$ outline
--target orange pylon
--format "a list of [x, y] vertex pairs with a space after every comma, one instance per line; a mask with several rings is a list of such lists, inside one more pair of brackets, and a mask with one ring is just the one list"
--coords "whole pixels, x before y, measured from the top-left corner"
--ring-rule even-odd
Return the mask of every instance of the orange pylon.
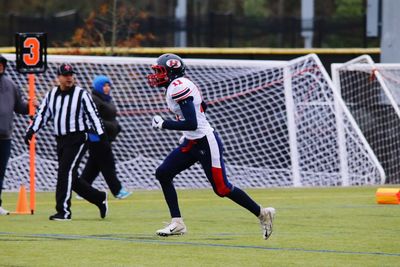
[[14, 212], [11, 213], [13, 214], [31, 214], [31, 212], [28, 207], [26, 190], [24, 185], [21, 185], [17, 203], [16, 211]]
[[376, 200], [378, 204], [400, 204], [400, 188], [378, 188], [376, 192]]

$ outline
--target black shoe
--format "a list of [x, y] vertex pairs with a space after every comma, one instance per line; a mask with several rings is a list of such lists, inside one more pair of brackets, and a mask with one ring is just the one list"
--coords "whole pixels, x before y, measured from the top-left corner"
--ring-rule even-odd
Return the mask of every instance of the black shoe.
[[98, 205], [100, 212], [100, 217], [104, 219], [106, 216], [108, 212], [108, 207], [107, 192], [104, 192], [105, 196], [105, 199]]
[[56, 213], [56, 214], [50, 216], [49, 219], [49, 220], [62, 221], [69, 221], [71, 220], [71, 216], [70, 215], [66, 216], [63, 214]]

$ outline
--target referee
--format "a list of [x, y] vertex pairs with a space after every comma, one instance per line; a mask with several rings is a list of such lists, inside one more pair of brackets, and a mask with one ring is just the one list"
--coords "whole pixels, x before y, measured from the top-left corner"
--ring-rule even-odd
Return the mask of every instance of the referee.
[[106, 139], [103, 128], [102, 122], [98, 115], [97, 110], [89, 93], [80, 87], [75, 85], [74, 70], [70, 64], [62, 63], [57, 70], [59, 86], [53, 88], [46, 94], [32, 123], [28, 128], [25, 137], [25, 142], [29, 144], [33, 134], [37, 132], [50, 121], [52, 121], [57, 144], [58, 166], [56, 193], [56, 209], [57, 213], [49, 217], [50, 220], [63, 221], [67, 221], [71, 220], [71, 190], [73, 190], [78, 194], [99, 208], [101, 218], [105, 218], [108, 210], [107, 193], [98, 190], [94, 188], [84, 180], [78, 178], [78, 170], [79, 164], [85, 151], [85, 143], [87, 139], [87, 133], [90, 129], [96, 132], [102, 139]]

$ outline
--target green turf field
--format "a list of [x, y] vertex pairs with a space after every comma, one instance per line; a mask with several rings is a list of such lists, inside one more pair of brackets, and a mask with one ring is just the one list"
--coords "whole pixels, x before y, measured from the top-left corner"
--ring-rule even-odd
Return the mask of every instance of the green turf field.
[[[154, 235], [155, 230], [163, 226], [162, 221], [170, 221], [161, 191], [137, 191], [129, 199], [121, 200], [110, 199], [109, 204], [110, 209], [109, 216], [104, 220], [100, 219], [97, 208], [83, 200], [72, 199], [73, 220], [69, 222], [48, 221], [48, 216], [54, 213], [54, 193], [37, 193], [37, 210], [35, 215], [18, 215], [0, 216], [0, 266], [243, 266], [400, 266], [400, 205], [379, 205], [375, 203], [376, 187], [354, 187], [350, 188], [321, 188], [248, 190], [249, 194], [258, 202], [275, 207], [277, 211], [272, 238], [263, 241], [257, 218], [245, 210], [237, 206], [227, 199], [221, 199], [214, 195], [212, 190], [187, 190], [179, 191], [182, 212], [189, 232], [184, 236], [163, 238]], [[17, 193], [3, 193], [3, 207], [10, 210], [15, 210], [17, 199]]]

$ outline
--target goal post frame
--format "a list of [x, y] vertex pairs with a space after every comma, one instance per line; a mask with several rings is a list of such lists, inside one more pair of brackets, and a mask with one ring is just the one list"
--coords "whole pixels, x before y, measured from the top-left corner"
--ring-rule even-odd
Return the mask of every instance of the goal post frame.
[[[383, 170], [341, 97], [317, 55], [311, 54], [288, 61], [183, 59], [188, 66], [188, 74], [207, 94], [205, 100], [211, 104], [208, 115], [212, 124], [221, 134], [225, 144], [225, 157], [228, 176], [232, 183], [241, 187], [300, 186], [352, 185], [349, 176], [360, 177], [361, 184], [383, 183], [385, 178]], [[153, 177], [153, 172], [162, 159], [175, 144], [178, 133], [168, 131], [156, 132], [148, 125], [151, 115], [161, 112], [164, 117], [167, 113], [164, 97], [161, 89], [150, 89], [145, 82], [145, 74], [151, 71], [150, 67], [157, 58], [104, 57], [94, 56], [58, 56], [52, 55], [47, 57], [49, 64], [48, 73], [42, 75], [38, 78], [40, 95], [55, 81], [55, 66], [63, 62], [73, 63], [77, 70], [77, 79], [85, 88], [90, 89], [90, 79], [96, 74], [111, 75], [118, 91], [113, 91], [123, 121], [122, 144], [117, 138], [116, 143], [117, 171], [121, 171], [120, 178], [129, 179], [128, 189], [155, 189], [160, 187]], [[322, 124], [325, 116], [319, 116], [318, 112], [325, 111], [333, 114], [328, 115], [329, 127], [335, 131], [323, 135], [336, 139], [329, 145], [325, 145], [322, 140], [311, 149], [318, 149], [318, 145], [325, 146], [320, 149], [339, 149], [329, 156], [336, 162], [325, 169], [321, 170], [325, 163], [322, 153], [311, 154], [311, 167], [304, 167], [304, 155], [306, 140], [300, 136], [299, 127], [310, 129], [314, 126], [313, 111]], [[302, 103], [307, 121], [300, 121], [301, 125], [296, 125], [296, 102], [299, 96], [294, 96], [294, 90], [307, 90], [307, 79], [311, 79], [320, 94], [325, 94], [324, 90], [329, 90], [328, 102], [324, 103], [317, 99], [309, 103]], [[176, 179], [177, 188], [201, 188], [210, 186], [203, 178], [204, 174], [199, 166], [193, 166], [189, 173], [183, 173], [185, 180]], [[348, 153], [359, 153], [358, 160], [367, 159], [369, 163], [359, 163], [374, 174], [374, 178], [379, 171], [379, 179], [372, 179], [360, 172], [356, 174], [350, 170]], [[42, 156], [38, 159], [51, 170], [42, 170], [40, 175], [49, 185], [40, 184], [42, 190], [48, 190], [54, 187], [50, 180], [53, 175], [54, 163]], [[251, 143], [256, 137], [257, 147], [263, 149], [266, 142], [277, 142], [268, 150], [257, 150], [252, 147], [243, 147], [243, 141]], [[349, 132], [358, 140], [351, 145], [363, 147], [348, 152], [346, 141], [349, 137]], [[253, 127], [253, 123], [256, 128], [245, 131], [246, 135], [240, 136], [235, 130], [241, 127]], [[42, 142], [52, 142], [40, 132]], [[256, 155], [250, 159], [246, 158], [254, 149]], [[279, 156], [288, 162], [282, 165], [278, 160]], [[148, 147], [152, 150], [150, 154], [142, 153]], [[315, 136], [316, 132], [326, 130], [322, 127], [309, 136]], [[294, 65], [302, 70], [294, 74]], [[318, 156], [321, 161], [317, 164], [312, 161]], [[97, 183], [100, 179], [95, 182], [103, 189], [104, 182]], [[124, 145], [134, 147], [128, 151]], [[311, 64], [312, 71], [304, 64]], [[42, 143], [41, 148], [50, 150], [52, 146], [44, 148]], [[276, 155], [274, 149], [282, 149]], [[257, 112], [253, 109], [247, 106], [257, 107]], [[274, 131], [284, 134], [283, 138]], [[262, 109], [263, 115], [257, 115]], [[22, 161], [25, 155], [19, 155]], [[275, 109], [271, 113], [269, 108]], [[242, 119], [248, 117], [247, 122]]]
[[[331, 64], [332, 82], [337, 89], [340, 96], [341, 94], [341, 88], [342, 86], [340, 81], [339, 72], [344, 69], [355, 70], [355, 65], [360, 66], [364, 66], [360, 69], [365, 69], [366, 73], [368, 71], [376, 77], [382, 87], [382, 89], [389, 101], [391, 105], [394, 109], [398, 117], [400, 117], [400, 110], [392, 94], [386, 85], [378, 69], [376, 68], [375, 63], [369, 55], [361, 55], [347, 62], [343, 63], [337, 63]], [[375, 153], [359, 128], [360, 133], [365, 141], [367, 149], [369, 150], [373, 159], [376, 163], [383, 178], [382, 180], [382, 184], [386, 183], [387, 176], [385, 171]], [[363, 63], [358, 63], [361, 61], [366, 61]]]

